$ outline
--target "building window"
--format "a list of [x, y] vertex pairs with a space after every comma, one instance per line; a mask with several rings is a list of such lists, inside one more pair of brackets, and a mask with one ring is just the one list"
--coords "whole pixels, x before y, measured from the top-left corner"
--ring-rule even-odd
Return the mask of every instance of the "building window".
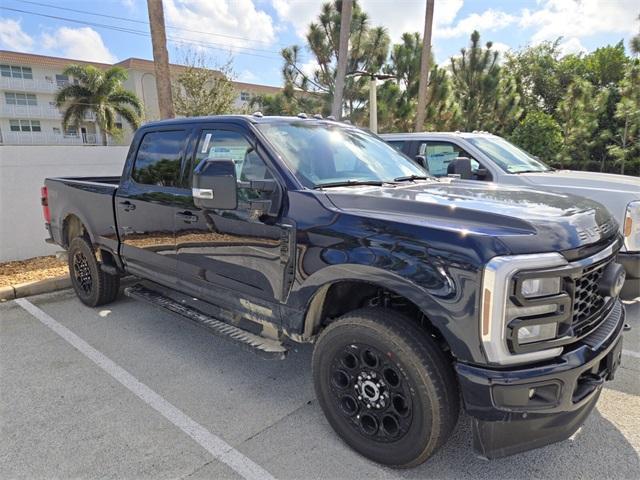
[[10, 131], [15, 132], [41, 132], [41, 128], [40, 121], [36, 120], [14, 119], [9, 120], [10, 126]]
[[79, 137], [77, 127], [73, 126], [69, 126], [65, 131], [64, 136], [67, 137]]
[[115, 128], [121, 130], [122, 130], [123, 126], [122, 122], [115, 122]]
[[10, 92], [5, 92], [5, 98], [6, 104], [11, 105], [24, 105], [37, 106], [37, 99], [35, 94], [22, 93]]
[[68, 85], [70, 83], [69, 81], [69, 77], [66, 75], [56, 74], [56, 84], [61, 87]]
[[251, 96], [249, 92], [243, 91], [240, 94], [240, 100], [246, 102], [250, 101]]
[[53, 131], [54, 135], [60, 135], [61, 133], [61, 129], [57, 127], [53, 127]]
[[17, 66], [2, 64], [0, 67], [0, 75], [3, 77], [7, 77], [27, 79], [33, 79], [32, 71], [31, 67], [27, 67]]

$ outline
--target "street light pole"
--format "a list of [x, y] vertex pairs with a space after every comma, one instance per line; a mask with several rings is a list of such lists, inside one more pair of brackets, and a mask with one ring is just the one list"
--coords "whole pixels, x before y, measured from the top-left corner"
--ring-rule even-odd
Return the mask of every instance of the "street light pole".
[[370, 112], [369, 119], [369, 128], [372, 133], [377, 133], [377, 124], [378, 126], [377, 117], [377, 80], [384, 80], [396, 77], [393, 75], [369, 72], [357, 70], [347, 73], [347, 76], [367, 76], [370, 78], [369, 107]]
[[371, 132], [377, 133], [377, 87], [376, 82], [377, 80], [373, 74], [370, 78], [370, 92], [369, 107], [370, 111], [369, 126]]

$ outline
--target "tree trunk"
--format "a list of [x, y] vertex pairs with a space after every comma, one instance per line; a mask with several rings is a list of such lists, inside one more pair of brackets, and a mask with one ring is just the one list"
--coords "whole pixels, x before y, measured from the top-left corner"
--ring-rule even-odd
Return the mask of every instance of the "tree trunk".
[[346, 72], [349, 52], [348, 47], [353, 4], [353, 0], [342, 0], [339, 47], [338, 58], [331, 114], [339, 121], [342, 116], [342, 106]]
[[102, 145], [104, 146], [108, 146], [108, 135], [106, 131], [104, 130], [101, 131], [102, 137]]
[[156, 80], [157, 94], [161, 119], [171, 118], [175, 117], [172, 99], [168, 56], [162, 0], [147, 0], [149, 18], [152, 41]]
[[416, 122], [414, 131], [422, 131], [425, 119], [427, 98], [427, 91], [429, 79], [431, 54], [431, 43], [434, 7], [434, 0], [427, 0], [423, 41], [421, 56], [420, 81], [419, 86], [417, 112], [416, 110]]

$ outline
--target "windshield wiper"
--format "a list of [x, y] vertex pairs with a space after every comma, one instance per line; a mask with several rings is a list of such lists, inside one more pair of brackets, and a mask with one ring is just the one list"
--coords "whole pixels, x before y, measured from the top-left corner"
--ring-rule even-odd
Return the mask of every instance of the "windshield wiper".
[[315, 185], [313, 189], [318, 189], [334, 187], [350, 186], [365, 185], [382, 186], [383, 182], [379, 180], [343, 180], [345, 181], [340, 181], [323, 183]]
[[401, 176], [394, 179], [394, 182], [400, 182], [418, 180], [424, 180], [428, 179], [428, 177], [423, 175], [417, 175], [414, 174], [406, 176]]

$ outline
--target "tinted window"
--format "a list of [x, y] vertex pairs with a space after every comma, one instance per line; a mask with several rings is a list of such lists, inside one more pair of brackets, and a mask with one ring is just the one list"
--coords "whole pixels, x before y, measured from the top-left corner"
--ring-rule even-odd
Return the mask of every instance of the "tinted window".
[[187, 137], [187, 131], [172, 131], [152, 132], [145, 134], [139, 148], [132, 173], [132, 177], [137, 183], [150, 185], [169, 186], [178, 186], [180, 171], [181, 159]]
[[466, 157], [471, 159], [472, 171], [476, 171], [479, 167], [479, 163], [468, 153], [463, 149], [457, 145], [449, 142], [439, 141], [422, 142], [419, 148], [419, 155], [425, 156], [430, 174], [437, 177], [446, 176], [449, 164], [458, 157]]
[[386, 142], [395, 149], [401, 152], [402, 152], [403, 147], [404, 145], [404, 141], [395, 141], [391, 140]]

